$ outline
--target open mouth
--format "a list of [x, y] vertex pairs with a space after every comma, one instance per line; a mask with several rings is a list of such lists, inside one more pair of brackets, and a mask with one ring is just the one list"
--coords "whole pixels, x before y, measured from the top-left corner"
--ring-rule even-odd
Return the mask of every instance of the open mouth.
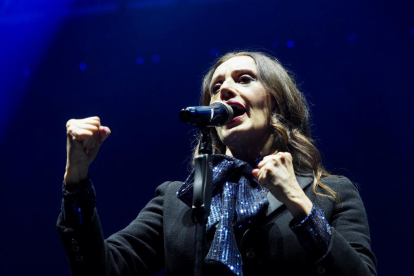
[[233, 110], [234, 115], [233, 118], [235, 118], [244, 115], [246, 112], [246, 110], [244, 106], [238, 102], [234, 101], [228, 101], [227, 104], [231, 106]]

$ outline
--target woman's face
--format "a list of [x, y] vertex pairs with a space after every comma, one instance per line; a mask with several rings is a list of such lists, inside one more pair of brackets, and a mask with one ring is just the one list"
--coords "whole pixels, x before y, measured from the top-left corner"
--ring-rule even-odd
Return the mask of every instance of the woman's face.
[[227, 125], [216, 128], [219, 137], [224, 144], [229, 148], [236, 147], [248, 147], [254, 145], [259, 146], [264, 143], [271, 137], [273, 131], [270, 125], [272, 111], [274, 106], [272, 97], [266, 90], [262, 83], [257, 78], [258, 73], [255, 60], [248, 56], [238, 56], [230, 59], [221, 64], [215, 71], [210, 84], [211, 98], [211, 103], [216, 102], [225, 102], [234, 108], [234, 118]]

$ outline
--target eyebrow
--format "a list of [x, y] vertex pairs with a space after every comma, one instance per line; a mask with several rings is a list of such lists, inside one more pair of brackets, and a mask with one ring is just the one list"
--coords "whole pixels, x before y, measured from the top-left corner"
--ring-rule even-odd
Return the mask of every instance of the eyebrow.
[[[249, 69], [238, 69], [233, 71], [232, 71], [231, 75], [233, 76], [234, 75], [238, 75], [242, 73], [249, 73], [255, 76], [256, 78], [258, 74], [253, 71]], [[219, 75], [217, 76], [211, 80], [210, 85], [210, 86], [216, 82], [221, 76], [222, 78], [222, 75]]]

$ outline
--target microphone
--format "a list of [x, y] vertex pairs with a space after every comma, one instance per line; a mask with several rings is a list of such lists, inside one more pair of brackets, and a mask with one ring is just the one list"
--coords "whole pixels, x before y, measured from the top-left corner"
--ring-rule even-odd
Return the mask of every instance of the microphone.
[[180, 120], [185, 123], [194, 125], [198, 127], [208, 127], [221, 126], [226, 124], [232, 120], [234, 115], [233, 110], [231, 106], [225, 103], [221, 102], [216, 102], [208, 106], [200, 106], [188, 107], [180, 111], [179, 116]]

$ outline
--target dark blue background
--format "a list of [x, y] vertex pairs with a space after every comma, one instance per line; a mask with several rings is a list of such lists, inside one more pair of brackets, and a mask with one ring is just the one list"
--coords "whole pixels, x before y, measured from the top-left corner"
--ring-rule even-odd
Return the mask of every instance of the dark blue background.
[[345, 175], [358, 184], [368, 213], [372, 237], [372, 247], [378, 259], [378, 272], [382, 275], [413, 275], [412, 250], [413, 244], [413, 137], [414, 5], [412, 1], [359, 0], [337, 1], [182, 1], [175, 0], [129, 1], [102, 0], [76, 1], [27, 0], [23, 1], [0, 1], [0, 195], [0, 275], [69, 275], [69, 268], [55, 225], [60, 208], [62, 182], [66, 158], [65, 122], [69, 119], [99, 115], [104, 125], [111, 127], [112, 135], [104, 144], [89, 172], [97, 190], [99, 212], [106, 237], [126, 226], [153, 195], [156, 186], [167, 180], [185, 180], [195, 131], [178, 121], [178, 110], [198, 103], [202, 76], [217, 56], [236, 49], [262, 50], [275, 55], [295, 75], [312, 108], [313, 135], [322, 154], [325, 165], [331, 173]]

